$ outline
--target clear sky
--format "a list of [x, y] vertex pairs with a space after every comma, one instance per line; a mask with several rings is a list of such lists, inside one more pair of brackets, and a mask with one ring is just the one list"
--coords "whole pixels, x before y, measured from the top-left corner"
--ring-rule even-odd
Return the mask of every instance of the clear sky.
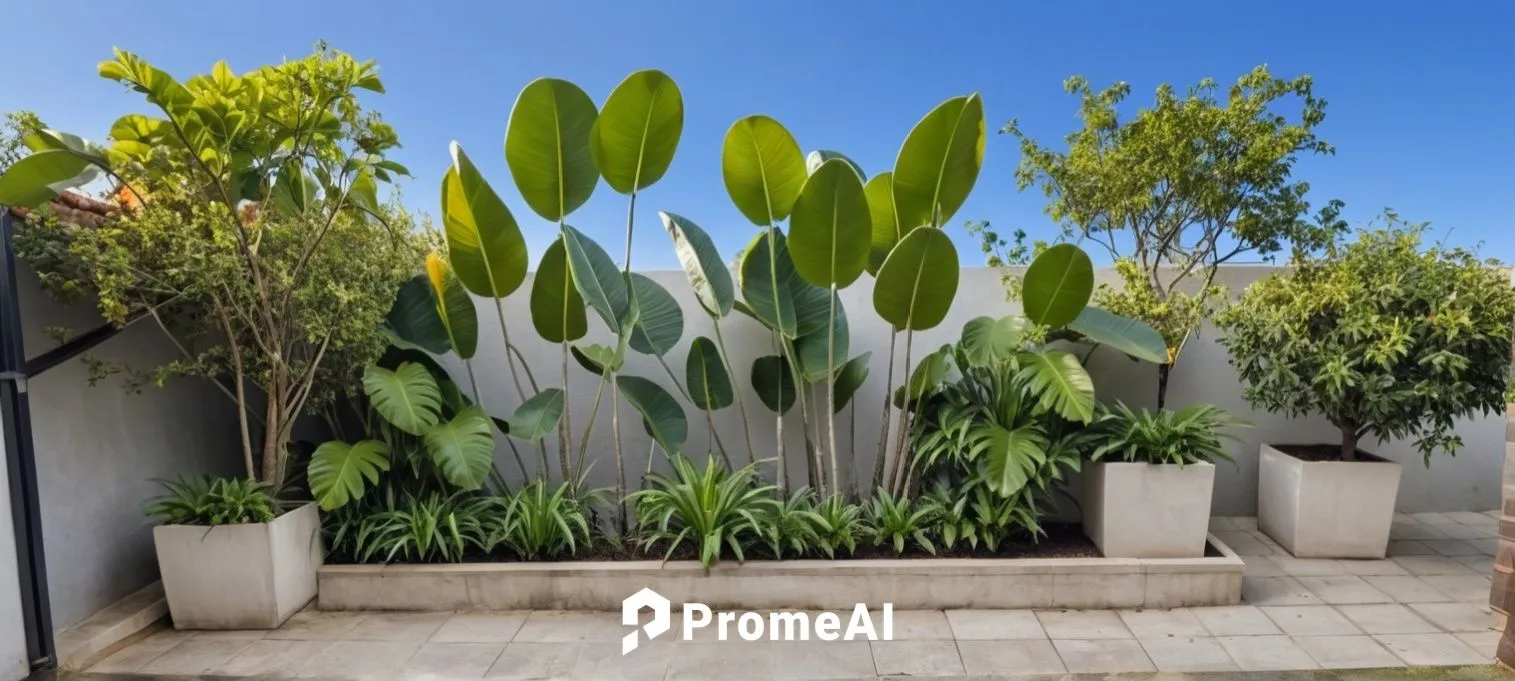
[[[639, 268], [677, 267], [654, 211], [666, 209], [688, 216], [710, 230], [729, 259], [754, 231], [726, 197], [719, 171], [719, 148], [728, 125], [745, 114], [768, 113], [788, 126], [805, 150], [825, 148], [847, 152], [871, 175], [891, 167], [902, 138], [919, 117], [947, 96], [982, 92], [991, 134], [979, 185], [957, 218], [990, 220], [1003, 233], [1022, 227], [1037, 238], [1055, 235], [1038, 192], [1017, 193], [1012, 175], [1019, 154], [1013, 139], [992, 133], [1011, 117], [1044, 143], [1058, 140], [1077, 125], [1075, 100], [1060, 89], [1065, 77], [1081, 73], [1099, 87], [1121, 79], [1133, 84], [1132, 104], [1145, 104], [1161, 81], [1186, 86], [1208, 75], [1225, 84], [1262, 62], [1284, 77], [1310, 73], [1330, 107], [1320, 135], [1338, 148], [1335, 157], [1307, 158], [1295, 172], [1312, 183], [1314, 203], [1339, 196], [1356, 225], [1390, 205], [1410, 220], [1432, 220], [1434, 235], [1505, 260], [1515, 260], [1511, 205], [1515, 190], [1515, 3], [1493, 0], [1196, 2], [826, 1], [821, 0], [600, 2], [268, 0], [238, 3], [176, 1], [71, 3], [67, 12], [46, 2], [7, 0], [0, 11], [6, 46], [0, 58], [0, 110], [34, 108], [50, 126], [99, 140], [119, 114], [147, 111], [145, 101], [94, 74], [115, 45], [131, 50], [183, 79], [224, 58], [238, 71], [306, 54], [317, 39], [379, 64], [389, 93], [366, 100], [395, 126], [405, 147], [393, 156], [416, 174], [404, 185], [405, 204], [434, 215], [449, 140], [460, 141], [519, 218], [537, 257], [554, 232], [521, 202], [507, 173], [501, 145], [511, 105], [522, 85], [543, 74], [573, 80], [600, 103], [619, 80], [636, 68], [662, 68], [681, 85], [687, 124], [673, 169], [640, 197], [634, 259]], [[601, 183], [591, 201], [569, 219], [619, 255], [626, 200]], [[950, 227], [966, 265], [981, 262], [975, 245], [957, 224]]]

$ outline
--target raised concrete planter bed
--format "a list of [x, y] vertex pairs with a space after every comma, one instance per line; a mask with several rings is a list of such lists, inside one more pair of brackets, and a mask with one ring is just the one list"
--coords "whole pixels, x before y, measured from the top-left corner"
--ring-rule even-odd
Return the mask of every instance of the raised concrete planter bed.
[[1209, 463], [1195, 463], [1186, 465], [1108, 462], [1090, 464], [1085, 468], [1084, 531], [1106, 557], [1151, 558], [1186, 558], [1204, 556], [1216, 467]]
[[745, 564], [721, 564], [708, 571], [694, 561], [491, 563], [444, 565], [328, 565], [320, 568], [318, 606], [322, 610], [493, 611], [539, 609], [620, 611], [622, 600], [646, 586], [675, 602], [700, 602], [718, 610], [850, 610], [856, 603], [891, 604], [897, 609], [1150, 608], [1227, 605], [1240, 603], [1243, 561], [1211, 536], [1215, 557], [1174, 559], [1086, 558], [1058, 559], [932, 559], [751, 561]]
[[1259, 465], [1258, 527], [1297, 558], [1385, 558], [1401, 474], [1400, 464], [1386, 461], [1304, 461], [1268, 445], [1261, 445]]

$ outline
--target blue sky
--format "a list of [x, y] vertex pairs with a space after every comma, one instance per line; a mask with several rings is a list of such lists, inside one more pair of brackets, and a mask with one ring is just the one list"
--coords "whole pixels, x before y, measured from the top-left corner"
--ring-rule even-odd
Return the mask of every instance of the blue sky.
[[[1312, 184], [1314, 202], [1341, 197], [1355, 225], [1392, 206], [1408, 219], [1433, 221], [1432, 234], [1505, 260], [1515, 260], [1510, 201], [1515, 185], [1515, 89], [1510, 88], [1515, 62], [1515, 2], [1317, 2], [887, 2], [780, 0], [764, 2], [419, 2], [316, 0], [233, 3], [166, 1], [146, 3], [84, 3], [64, 14], [42, 2], [9, 2], [0, 17], [6, 27], [5, 66], [0, 69], [0, 109], [33, 108], [52, 126], [98, 140], [116, 117], [147, 105], [94, 73], [114, 45], [130, 49], [182, 79], [226, 58], [237, 71], [306, 54], [317, 39], [379, 64], [389, 94], [368, 99], [397, 129], [405, 148], [393, 156], [416, 173], [404, 186], [405, 204], [434, 215], [449, 140], [460, 140], [516, 214], [538, 254], [553, 231], [521, 202], [507, 173], [501, 145], [511, 105], [522, 85], [543, 74], [571, 79], [600, 102], [627, 73], [639, 68], [662, 68], [680, 84], [686, 103], [686, 125], [677, 158], [665, 179], [640, 195], [634, 259], [639, 268], [677, 267], [655, 212], [663, 208], [689, 216], [714, 234], [724, 255], [732, 256], [754, 231], [727, 198], [719, 174], [720, 141], [734, 119], [763, 112], [786, 124], [804, 147], [844, 150], [870, 174], [889, 168], [902, 139], [918, 118], [947, 96], [982, 92], [991, 132], [1014, 116], [1029, 134], [1050, 143], [1076, 127], [1076, 101], [1060, 89], [1068, 75], [1083, 74], [1099, 87], [1121, 79], [1132, 83], [1132, 103], [1145, 103], [1161, 81], [1184, 86], [1210, 75], [1224, 84], [1262, 62], [1282, 76], [1313, 74], [1317, 93], [1331, 103], [1320, 134], [1338, 148], [1337, 156], [1305, 159], [1296, 172]], [[957, 219], [988, 219], [1003, 233], [1020, 226], [1036, 238], [1055, 235], [1038, 192], [1017, 193], [1012, 174], [1019, 155], [1012, 137], [990, 134], [983, 173]], [[619, 254], [626, 199], [602, 185], [571, 221]], [[956, 223], [950, 228], [966, 264], [980, 263], [976, 246]]]

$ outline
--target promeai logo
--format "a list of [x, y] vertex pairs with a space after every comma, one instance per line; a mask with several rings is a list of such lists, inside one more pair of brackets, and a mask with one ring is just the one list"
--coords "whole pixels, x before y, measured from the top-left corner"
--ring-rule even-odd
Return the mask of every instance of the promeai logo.
[[[765, 614], [752, 611], [714, 611], [706, 604], [690, 602], [682, 604], [681, 640], [693, 640], [695, 630], [715, 625], [717, 641], [731, 640], [734, 635], [746, 641], [756, 641], [765, 638], [775, 641], [842, 640], [893, 640], [893, 603], [883, 603], [880, 621], [876, 625], [874, 615], [866, 604], [856, 604], [849, 615], [844, 616], [836, 612], [822, 612], [815, 615], [799, 611], [772, 611]], [[649, 641], [671, 629], [672, 605], [668, 599], [649, 588], [643, 588], [623, 601], [622, 614], [623, 624], [638, 628], [623, 637], [622, 654], [628, 654], [639, 646], [641, 632], [645, 631]], [[653, 610], [653, 618], [645, 624], [640, 624], [640, 611], [645, 608]]]

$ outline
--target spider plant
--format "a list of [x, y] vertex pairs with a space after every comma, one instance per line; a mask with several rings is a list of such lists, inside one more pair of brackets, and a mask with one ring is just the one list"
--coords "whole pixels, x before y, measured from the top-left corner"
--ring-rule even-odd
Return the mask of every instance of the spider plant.
[[950, 551], [955, 548], [960, 540], [977, 549], [979, 540], [978, 528], [969, 514], [968, 504], [970, 492], [980, 486], [973, 480], [964, 485], [953, 486], [942, 480], [938, 480], [937, 484], [920, 498], [920, 504], [932, 510], [933, 529], [931, 533], [938, 538], [943, 549]]
[[464, 492], [447, 495], [433, 493], [418, 497], [410, 494], [398, 495], [391, 487], [383, 500], [356, 522], [351, 540], [353, 556], [361, 562], [378, 561], [388, 563], [397, 560], [407, 563], [459, 562], [470, 549], [486, 553], [490, 549], [483, 522], [491, 507], [491, 499]]
[[220, 525], [269, 522], [277, 515], [277, 504], [269, 484], [241, 478], [214, 478], [210, 476], [187, 476], [175, 480], [159, 479], [154, 481], [165, 489], [163, 494], [150, 500], [144, 510], [145, 514], [166, 525]]
[[1177, 411], [1164, 409], [1155, 411], [1147, 409], [1135, 410], [1118, 401], [1115, 406], [1106, 410], [1093, 424], [1106, 439], [1090, 454], [1093, 460], [1118, 457], [1126, 462], [1180, 465], [1233, 460], [1222, 443], [1224, 439], [1237, 440], [1226, 428], [1251, 426], [1215, 405], [1196, 404]]
[[845, 549], [846, 554], [850, 555], [856, 551], [857, 543], [860, 538], [866, 538], [868, 527], [862, 506], [850, 503], [840, 494], [829, 497], [814, 509], [814, 518], [817, 548], [829, 558], [835, 558], [839, 551]]
[[551, 489], [545, 481], [538, 480], [513, 493], [505, 493], [492, 499], [497, 513], [484, 521], [487, 533], [487, 545], [503, 544], [524, 560], [546, 559], [576, 552], [590, 543], [590, 525], [585, 508], [599, 500], [599, 492], [591, 492], [582, 498], [576, 497], [574, 485], [565, 482]]
[[762, 531], [765, 541], [776, 559], [783, 559], [786, 554], [796, 557], [812, 552], [819, 546], [820, 538], [817, 529], [820, 518], [815, 512], [815, 493], [807, 486], [795, 490], [787, 500], [776, 500], [770, 507], [768, 516], [762, 519]]
[[909, 541], [913, 541], [918, 546], [932, 555], [936, 555], [936, 549], [928, 534], [937, 510], [927, 503], [915, 503], [908, 497], [903, 495], [896, 497], [881, 487], [867, 507], [869, 526], [867, 531], [875, 546], [891, 545], [896, 554], [903, 554]]
[[689, 542], [695, 545], [700, 562], [707, 567], [714, 565], [726, 550], [739, 561], [744, 560], [744, 544], [764, 538], [763, 520], [777, 503], [773, 496], [774, 486], [758, 484], [757, 461], [729, 474], [711, 455], [702, 472], [688, 459], [680, 454], [669, 457], [675, 475], [670, 477], [655, 472], [648, 477], [650, 488], [632, 494], [627, 499], [635, 504], [638, 531], [643, 535], [642, 546], [645, 550], [662, 543], [668, 545], [663, 560], [667, 561], [678, 548]]

